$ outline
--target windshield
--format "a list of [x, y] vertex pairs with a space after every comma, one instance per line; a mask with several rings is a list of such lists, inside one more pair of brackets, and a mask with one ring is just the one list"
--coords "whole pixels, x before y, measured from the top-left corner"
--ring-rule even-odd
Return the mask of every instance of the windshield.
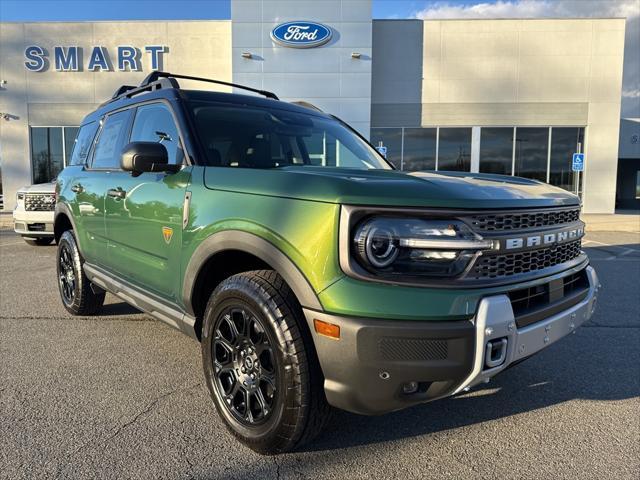
[[247, 168], [270, 168], [307, 165], [361, 169], [391, 169], [374, 149], [339, 121], [325, 117], [298, 113], [287, 110], [244, 105], [238, 106], [208, 102], [192, 102], [192, 108], [198, 134], [206, 151], [208, 166], [242, 167]]

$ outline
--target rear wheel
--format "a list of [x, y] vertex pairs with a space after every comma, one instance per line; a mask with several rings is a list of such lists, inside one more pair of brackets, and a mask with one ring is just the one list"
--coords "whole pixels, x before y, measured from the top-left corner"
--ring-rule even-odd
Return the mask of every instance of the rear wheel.
[[82, 268], [84, 261], [80, 253], [72, 231], [68, 230], [63, 233], [58, 243], [57, 260], [57, 274], [59, 290], [62, 302], [67, 311], [74, 315], [92, 315], [98, 312], [104, 303], [105, 291], [91, 285]]
[[49, 245], [54, 241], [53, 237], [45, 237], [35, 238], [23, 237], [26, 243], [30, 245], [37, 246], [44, 246]]
[[232, 276], [221, 283], [211, 296], [204, 317], [202, 343], [203, 362], [206, 382], [218, 412], [231, 432], [243, 443], [259, 453], [272, 454], [289, 451], [310, 440], [320, 431], [330, 412], [323, 390], [322, 377], [311, 339], [306, 331], [305, 321], [299, 304], [288, 286], [276, 272], [266, 270], [248, 272]]

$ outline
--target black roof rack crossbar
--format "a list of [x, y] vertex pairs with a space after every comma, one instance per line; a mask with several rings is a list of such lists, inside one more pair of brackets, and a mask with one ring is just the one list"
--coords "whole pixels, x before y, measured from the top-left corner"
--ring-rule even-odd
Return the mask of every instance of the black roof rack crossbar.
[[256, 93], [275, 100], [280, 100], [275, 93], [246, 86], [223, 81], [193, 76], [174, 74], [168, 72], [154, 71], [149, 74], [142, 82], [140, 88], [156, 81], [160, 78], [174, 78], [192, 80], [218, 84], [242, 89]]

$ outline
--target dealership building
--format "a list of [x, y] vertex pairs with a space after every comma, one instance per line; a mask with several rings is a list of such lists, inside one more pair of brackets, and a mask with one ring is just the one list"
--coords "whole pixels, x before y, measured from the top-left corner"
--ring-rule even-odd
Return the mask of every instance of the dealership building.
[[[13, 209], [16, 190], [25, 184], [50, 181], [70, 158], [74, 137], [82, 118], [123, 84], [136, 85], [153, 69], [218, 79], [272, 91], [285, 101], [304, 100], [347, 121], [385, 152], [398, 169], [410, 170], [451, 170], [505, 174], [534, 178], [581, 194], [585, 213], [613, 213], [616, 203], [617, 172], [625, 22], [624, 18], [465, 20], [372, 20], [369, 0], [284, 1], [272, 0], [231, 0], [231, 20], [197, 21], [164, 21], [0, 23], [0, 157], [5, 209]], [[322, 40], [294, 46], [273, 32], [278, 26], [288, 22], [303, 25], [313, 41], [315, 24], [327, 28]], [[573, 172], [573, 154], [584, 153], [583, 173]], [[210, 89], [214, 86], [180, 81], [184, 88]]]

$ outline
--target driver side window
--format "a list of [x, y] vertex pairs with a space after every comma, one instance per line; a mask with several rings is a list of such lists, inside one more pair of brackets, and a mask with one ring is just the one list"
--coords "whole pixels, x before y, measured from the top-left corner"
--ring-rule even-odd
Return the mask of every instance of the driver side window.
[[135, 116], [130, 142], [141, 141], [154, 142], [158, 142], [162, 144], [166, 147], [170, 164], [182, 164], [184, 156], [179, 137], [179, 133], [171, 112], [167, 106], [161, 103], [155, 103], [138, 107]]

